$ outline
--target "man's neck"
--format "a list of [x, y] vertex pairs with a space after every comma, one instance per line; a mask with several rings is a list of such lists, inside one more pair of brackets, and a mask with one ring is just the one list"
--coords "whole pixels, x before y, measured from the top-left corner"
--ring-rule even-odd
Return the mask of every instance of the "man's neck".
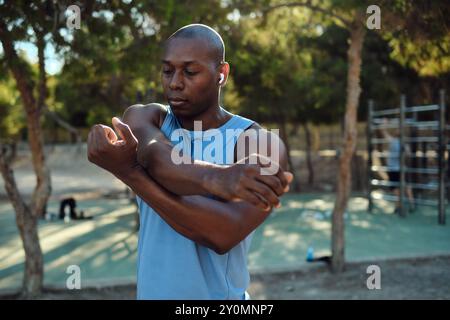
[[227, 112], [218, 105], [220, 104], [216, 104], [216, 105], [207, 109], [201, 113], [191, 118], [178, 118], [182, 127], [186, 129], [191, 131], [195, 129], [194, 126], [194, 121], [201, 121], [201, 129], [204, 131], [210, 129], [217, 128], [221, 126], [227, 122], [232, 116], [231, 114]]

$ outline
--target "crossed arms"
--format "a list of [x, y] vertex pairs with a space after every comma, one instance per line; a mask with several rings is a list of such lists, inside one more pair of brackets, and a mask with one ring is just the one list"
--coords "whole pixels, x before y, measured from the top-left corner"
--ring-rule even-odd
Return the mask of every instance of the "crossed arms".
[[[171, 227], [184, 236], [221, 254], [228, 252], [264, 221], [273, 207], [279, 204], [278, 197], [287, 191], [292, 175], [285, 173], [287, 158], [285, 147], [280, 140], [280, 157], [275, 160], [280, 163], [275, 175], [265, 176], [260, 174], [261, 164], [249, 164], [250, 157], [272, 157], [270, 150], [264, 154], [250, 155], [246, 154], [233, 165], [222, 166], [196, 160], [191, 164], [174, 164], [171, 160], [172, 145], [160, 130], [165, 109], [162, 105], [151, 104], [146, 106], [133, 106], [127, 109], [123, 117], [124, 123], [113, 117], [113, 125], [123, 139], [119, 140], [112, 129], [103, 125], [95, 125], [89, 134], [88, 143], [88, 157], [90, 161], [114, 174], [128, 186], [160, 215]], [[222, 199], [216, 200], [205, 197], [209, 193]], [[258, 137], [254, 137], [253, 143], [258, 143]]]

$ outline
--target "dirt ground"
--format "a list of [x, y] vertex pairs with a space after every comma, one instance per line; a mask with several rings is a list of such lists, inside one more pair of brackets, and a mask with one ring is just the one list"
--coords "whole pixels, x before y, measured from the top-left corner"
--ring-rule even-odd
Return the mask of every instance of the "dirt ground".
[[[300, 271], [262, 274], [253, 275], [249, 291], [253, 300], [275, 299], [310, 300], [330, 299], [334, 300], [377, 299], [397, 300], [410, 299], [450, 299], [450, 256], [381, 261], [377, 262], [348, 264], [345, 271], [340, 274], [332, 274], [326, 265], [311, 266]], [[113, 287], [91, 288], [71, 291], [65, 290], [47, 289], [40, 299], [84, 300], [134, 300], [136, 292], [134, 285], [124, 285]], [[373, 264], [379, 265], [381, 272], [381, 289], [369, 290], [365, 284], [369, 276], [366, 272], [368, 266]], [[2, 295], [0, 299], [18, 299], [17, 295]]]
[[[297, 272], [278, 274], [269, 274], [252, 277], [251, 293], [255, 299], [347, 299], [450, 299], [450, 256], [444, 257], [397, 260], [378, 262], [349, 264], [342, 274], [336, 275], [329, 272], [327, 267], [318, 268], [309, 272]], [[373, 264], [379, 265], [381, 272], [381, 290], [369, 290], [366, 283], [368, 278], [367, 267]]]

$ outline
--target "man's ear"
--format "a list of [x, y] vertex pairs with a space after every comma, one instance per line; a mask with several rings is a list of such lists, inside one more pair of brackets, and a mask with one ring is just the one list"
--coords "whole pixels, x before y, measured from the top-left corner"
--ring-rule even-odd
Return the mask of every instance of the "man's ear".
[[[223, 86], [225, 85], [229, 74], [230, 68], [229, 64], [226, 62], [222, 62], [222, 64], [221, 64], [218, 84], [221, 86]], [[224, 75], [222, 76], [220, 76], [220, 75]]]

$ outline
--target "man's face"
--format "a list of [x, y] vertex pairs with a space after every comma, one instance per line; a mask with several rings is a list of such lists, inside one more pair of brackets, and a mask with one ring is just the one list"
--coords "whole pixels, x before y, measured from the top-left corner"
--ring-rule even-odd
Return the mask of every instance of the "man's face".
[[168, 43], [162, 59], [162, 82], [165, 96], [175, 115], [185, 117], [193, 117], [198, 114], [209, 108], [212, 104], [217, 103], [218, 95], [217, 77], [219, 69], [212, 57], [210, 50], [204, 40], [192, 39], [174, 38]]

